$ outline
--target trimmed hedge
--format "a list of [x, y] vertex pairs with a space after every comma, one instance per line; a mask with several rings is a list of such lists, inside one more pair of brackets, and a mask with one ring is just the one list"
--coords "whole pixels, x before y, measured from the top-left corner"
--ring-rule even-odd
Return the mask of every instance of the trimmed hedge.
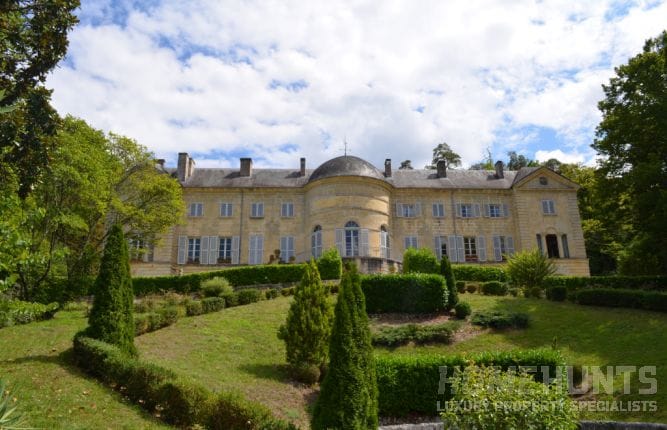
[[568, 291], [566, 287], [561, 285], [556, 285], [558, 286], [553, 286], [546, 288], [546, 298], [553, 301], [564, 301], [567, 299]]
[[611, 307], [633, 308], [663, 312], [667, 312], [667, 293], [662, 293], [654, 291], [646, 291], [626, 289], [602, 288], [589, 288], [575, 291], [572, 295], [574, 301], [583, 305], [589, 305]]
[[0, 328], [20, 324], [26, 324], [35, 321], [39, 321], [53, 318], [59, 307], [58, 303], [45, 304], [28, 302], [18, 300], [4, 301], [0, 299]]
[[503, 296], [509, 293], [509, 289], [507, 284], [499, 281], [488, 281], [481, 284], [480, 290], [483, 295], [488, 295]]
[[[530, 350], [447, 356], [433, 354], [423, 355], [385, 355], [376, 357], [376, 366], [379, 394], [379, 410], [381, 416], [399, 417], [417, 414], [424, 416], [437, 416], [438, 401], [441, 405], [452, 396], [449, 384], [445, 385], [445, 394], [439, 394], [440, 383], [444, 378], [452, 376], [451, 370], [458, 366], [462, 368], [470, 364], [498, 366], [505, 369], [515, 366], [545, 366], [549, 368], [550, 377], [556, 376], [556, 366], [563, 366], [565, 363], [559, 351], [548, 349]], [[543, 373], [537, 372], [533, 377], [538, 381], [543, 381]], [[445, 365], [449, 371], [446, 375], [441, 374], [441, 369]]]
[[529, 326], [530, 320], [529, 316], [524, 313], [520, 313], [497, 311], [484, 311], [473, 314], [471, 321], [472, 324], [496, 329], [517, 328], [525, 328]]
[[158, 366], [138, 360], [123, 353], [115, 346], [96, 340], [77, 335], [74, 340], [74, 359], [77, 365], [88, 373], [121, 391], [128, 398], [153, 414], [159, 411], [159, 418], [172, 425], [183, 428], [199, 425], [209, 429], [225, 429], [262, 430], [266, 429], [287, 430], [296, 430], [295, 425], [275, 418], [269, 409], [258, 403], [248, 401], [239, 396], [226, 393], [216, 394], [197, 384], [178, 378], [173, 372]]
[[507, 276], [505, 272], [502, 268], [498, 267], [478, 265], [468, 265], [452, 264], [452, 270], [457, 281], [474, 281], [479, 282], [496, 281], [507, 282]]
[[369, 275], [361, 277], [361, 286], [366, 299], [366, 312], [371, 313], [433, 313], [446, 310], [448, 301], [448, 295], [445, 280], [442, 276], [433, 274], [403, 274], [399, 275]]
[[409, 248], [404, 252], [402, 266], [403, 273], [440, 273], [439, 263], [431, 250], [427, 248], [422, 248], [418, 249], [414, 248]]
[[587, 277], [565, 276], [558, 276], [548, 277], [542, 285], [547, 288], [557, 286], [563, 286], [569, 291], [587, 288], [605, 288], [650, 290], [667, 292], [667, 276], [595, 276]]
[[417, 344], [423, 344], [436, 343], [447, 344], [452, 343], [455, 330], [458, 325], [450, 323], [442, 323], [444, 324], [429, 325], [407, 324], [394, 327], [383, 327], [378, 332], [373, 334], [372, 341], [374, 345], [378, 345], [390, 347], [395, 347], [413, 342]]
[[342, 260], [336, 248], [332, 248], [323, 252], [320, 258], [316, 260], [321, 280], [325, 280], [340, 279], [342, 274]]

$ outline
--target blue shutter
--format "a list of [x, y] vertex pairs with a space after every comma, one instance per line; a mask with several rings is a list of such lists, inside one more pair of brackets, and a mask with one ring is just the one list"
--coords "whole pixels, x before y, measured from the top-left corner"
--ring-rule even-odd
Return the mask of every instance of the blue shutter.
[[465, 262], [465, 254], [463, 236], [456, 236], [456, 245], [458, 257], [458, 261], [461, 262]]
[[369, 254], [369, 230], [367, 229], [361, 229], [360, 232], [360, 255], [363, 256], [368, 256]]
[[502, 261], [501, 239], [500, 236], [493, 236], [493, 240], [494, 256], [495, 261]]
[[345, 252], [344, 233], [344, 229], [340, 228], [339, 228], [335, 230], [336, 249], [337, 248], [339, 253], [342, 257], [346, 256]]
[[479, 261], [484, 262], [487, 260], [487, 254], [485, 237], [483, 236], [478, 236], [477, 239], [477, 252]]
[[185, 264], [187, 260], [187, 244], [188, 246], [187, 236], [179, 236], [178, 241], [178, 248], [177, 263], [180, 264]]
[[233, 236], [232, 239], [232, 245], [231, 260], [232, 264], [239, 264], [239, 251], [240, 243], [239, 236]]
[[456, 242], [456, 236], [452, 236], [454, 235], [448, 237], [448, 256], [451, 262], [455, 262], [458, 261], [458, 258]]
[[208, 264], [217, 264], [217, 260], [219, 252], [219, 237], [215, 236], [210, 236], [209, 239], [209, 259]]

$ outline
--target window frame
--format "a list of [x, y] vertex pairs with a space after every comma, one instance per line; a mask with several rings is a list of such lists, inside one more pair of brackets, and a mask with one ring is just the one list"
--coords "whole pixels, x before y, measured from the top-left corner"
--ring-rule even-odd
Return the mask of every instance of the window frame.
[[[220, 217], [225, 218], [229, 218], [233, 216], [233, 203], [229, 202], [221, 202], [220, 205]], [[225, 208], [224, 212], [223, 208]]]
[[281, 217], [284, 218], [293, 218], [294, 216], [294, 203], [292, 202], [282, 202], [281, 205]]
[[477, 240], [477, 236], [464, 236], [463, 239], [464, 259], [466, 263], [471, 262], [479, 262], [479, 252], [477, 248], [478, 247]]
[[[201, 202], [191, 202], [190, 204], [189, 202], [188, 215], [190, 217], [203, 217], [203, 203]], [[193, 208], [194, 206], [195, 210], [193, 212]]]
[[411, 248], [418, 249], [419, 247], [418, 235], [409, 235], [404, 237], [404, 249], [406, 250]]
[[252, 204], [251, 202], [251, 207], [250, 218], [264, 218], [264, 202], [253, 202]]
[[542, 213], [544, 215], [550, 215], [548, 216], [556, 215], [555, 206], [555, 201], [552, 199], [542, 199], [541, 201]]
[[443, 202], [433, 202], [432, 207], [432, 216], [435, 218], [445, 218], [445, 206]]
[[[218, 245], [218, 255], [216, 261], [219, 264], [232, 264], [233, 248], [232, 250], [233, 242], [233, 238], [230, 236], [221, 236], [217, 238], [219, 242]], [[223, 254], [228, 254], [228, 257], [224, 257]], [[228, 247], [222, 245], [228, 243]]]
[[188, 237], [186, 263], [189, 264], [201, 264], [201, 237]]

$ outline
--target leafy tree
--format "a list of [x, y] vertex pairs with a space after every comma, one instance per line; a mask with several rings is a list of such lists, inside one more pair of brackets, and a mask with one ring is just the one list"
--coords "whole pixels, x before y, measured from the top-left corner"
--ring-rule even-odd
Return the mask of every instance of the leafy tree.
[[400, 163], [399, 171], [400, 170], [412, 170], [413, 168], [411, 164], [411, 160], [405, 160]]
[[470, 166], [469, 170], [494, 170], [495, 167], [492, 155], [490, 149], [486, 148], [486, 153], [483, 160]]
[[443, 254], [441, 259], [440, 266], [440, 272], [443, 277], [445, 276], [448, 293], [448, 308], [451, 309], [455, 307], [459, 300], [458, 295], [458, 291], [456, 287], [456, 280], [452, 270], [451, 264], [447, 256]]
[[507, 264], [506, 271], [512, 283], [517, 286], [523, 287], [527, 290], [540, 287], [546, 277], [553, 275], [556, 270], [553, 262], [537, 249], [530, 251], [522, 251], [514, 254], [508, 259]]
[[560, 172], [561, 166], [564, 164], [557, 159], [553, 158], [552, 158], [542, 163], [541, 162], [542, 166], [546, 167], [556, 172]]
[[150, 242], [159, 234], [177, 222], [183, 210], [181, 187], [173, 178], [155, 168], [152, 154], [132, 140], [115, 134], [108, 135], [87, 125], [84, 121], [66, 116], [57, 137], [58, 145], [53, 152], [50, 169], [43, 175], [43, 180], [23, 203], [24, 211], [31, 210], [33, 215], [26, 218], [22, 226], [30, 240], [29, 254], [46, 254], [44, 264], [25, 264], [18, 267], [18, 281], [23, 299], [31, 299], [54, 270], [68, 278], [68, 285], [85, 287], [87, 279], [95, 274], [105, 238], [107, 223], [119, 223], [125, 227], [130, 238], [138, 237]]
[[523, 167], [536, 167], [540, 164], [534, 160], [529, 159], [523, 155], [515, 153], [517, 151], [509, 151], [507, 154], [509, 158], [507, 165], [508, 170], [518, 170]]
[[137, 352], [134, 342], [133, 295], [132, 282], [130, 274], [128, 248], [122, 228], [118, 223], [111, 227], [107, 240], [99, 273], [93, 288], [94, 299], [89, 318], [89, 326], [85, 331], [85, 335], [117, 346], [126, 353], [136, 356]]
[[298, 376], [310, 375], [313, 379], [302, 382], [315, 383], [327, 364], [329, 341], [333, 316], [333, 311], [328, 299], [326, 288], [322, 284], [316, 263], [312, 259], [307, 265], [300, 283], [295, 289], [294, 298], [289, 310], [286, 323], [280, 327], [278, 337], [286, 342], [286, 361], [292, 366]]
[[430, 166], [426, 166], [427, 168], [434, 169], [437, 167], [437, 162], [441, 160], [446, 160], [448, 166], [457, 166], [461, 165], [461, 159], [460, 155], [454, 152], [446, 142], [442, 142], [433, 149], [433, 153], [432, 162]]
[[605, 97], [598, 105], [603, 118], [596, 131], [596, 138], [592, 146], [601, 156], [599, 162], [599, 180], [607, 196], [614, 201], [613, 211], [609, 216], [629, 220], [629, 239], [619, 257], [619, 270], [627, 274], [658, 274], [667, 272], [667, 231], [663, 225], [667, 215], [667, 83], [667, 31], [663, 31], [658, 37], [646, 41], [642, 52], [614, 70], [616, 74], [607, 85], [603, 85]]
[[47, 75], [65, 55], [68, 44], [67, 34], [78, 21], [73, 11], [79, 6], [78, 0], [10, 0], [0, 3], [0, 87], [7, 91], [0, 103], [0, 108], [15, 104], [18, 108], [8, 115], [0, 115], [0, 149], [1, 161], [7, 162], [19, 177], [19, 194], [23, 199], [28, 195], [48, 161], [49, 154], [57, 128], [58, 116], [49, 103], [51, 92], [42, 86]]
[[378, 429], [378, 394], [374, 359], [369, 326], [365, 308], [365, 300], [360, 284], [360, 278], [355, 265], [347, 265], [342, 277], [335, 312], [335, 316], [329, 351], [330, 359], [329, 369], [321, 386], [321, 392], [315, 404], [311, 425], [314, 430], [334, 429]]

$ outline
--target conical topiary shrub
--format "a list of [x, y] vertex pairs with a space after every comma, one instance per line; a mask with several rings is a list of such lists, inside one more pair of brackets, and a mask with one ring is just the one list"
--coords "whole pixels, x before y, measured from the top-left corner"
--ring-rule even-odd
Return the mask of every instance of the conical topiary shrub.
[[94, 301], [89, 318], [89, 327], [85, 330], [85, 335], [117, 346], [122, 350], [134, 356], [137, 352], [134, 343], [133, 298], [132, 282], [130, 274], [128, 250], [122, 229], [119, 225], [114, 225], [109, 232], [104, 250], [99, 273], [93, 286]]
[[278, 337], [286, 342], [286, 358], [297, 378], [307, 383], [316, 383], [327, 362], [333, 310], [327, 296], [327, 291], [321, 281], [317, 265], [312, 259], [306, 266], [305, 271], [300, 283], [295, 289], [294, 300], [290, 307], [286, 323], [279, 328]]
[[311, 426], [314, 430], [334, 429], [378, 429], [378, 394], [375, 367], [368, 319], [365, 309], [365, 300], [360, 284], [360, 279], [355, 265], [347, 265], [342, 277], [336, 306], [329, 353], [330, 357], [329, 367], [321, 387], [321, 391], [314, 408]]

